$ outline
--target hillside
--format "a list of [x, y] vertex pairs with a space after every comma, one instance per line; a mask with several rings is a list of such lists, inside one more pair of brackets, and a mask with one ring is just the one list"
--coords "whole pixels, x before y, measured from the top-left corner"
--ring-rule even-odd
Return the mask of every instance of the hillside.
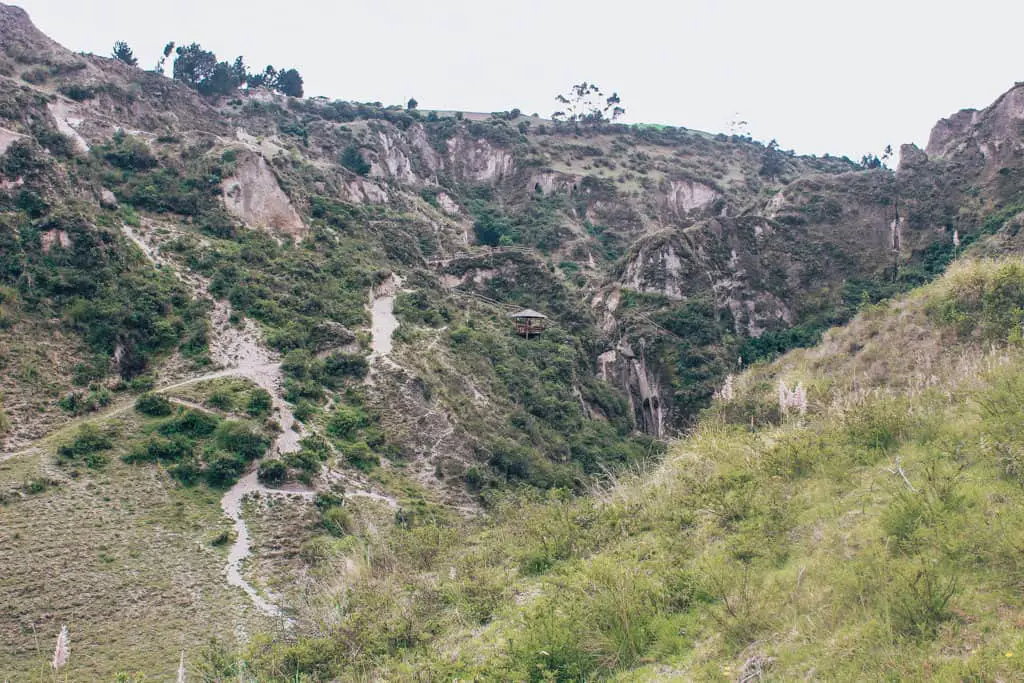
[[[1020, 433], [1024, 359], [1020, 350], [1024, 261], [964, 261], [938, 282], [901, 299], [873, 306], [845, 327], [829, 331], [820, 347], [794, 352], [736, 377], [730, 399], [721, 399], [703, 416], [693, 434], [675, 444], [661, 466], [614, 479], [585, 497], [508, 501], [485, 528], [418, 529], [368, 549], [327, 558], [320, 569], [329, 577], [324, 600], [346, 599], [316, 637], [285, 645], [256, 644], [245, 655], [252, 672], [282, 679], [300, 671], [318, 678], [513, 680], [797, 680], [1013, 680], [1021, 675], [1020, 602]], [[779, 383], [807, 388], [807, 411], [780, 412]]]
[[[661, 126], [555, 123], [510, 112], [463, 114], [285, 95], [261, 86], [204, 96], [186, 84], [112, 59], [73, 53], [41, 34], [21, 9], [0, 5], [0, 565], [11, 568], [0, 584], [0, 672], [20, 681], [45, 663], [50, 635], [68, 622], [78, 651], [74, 680], [107, 680], [121, 671], [168, 679], [185, 649], [191, 671], [235, 666], [237, 653], [262, 678], [451, 678], [732, 677], [749, 664], [803, 677], [815, 656], [869, 642], [860, 659], [838, 657], [825, 679], [880, 674], [898, 651], [906, 677], [926, 676], [925, 661], [941, 661], [943, 677], [971, 659], [950, 654], [968, 631], [987, 647], [1010, 647], [987, 610], [1014, 611], [1001, 542], [971, 526], [1012, 512], [1013, 487], [1012, 434], [997, 431], [1015, 415], [985, 412], [1016, 370], [1023, 117], [1019, 84], [986, 110], [961, 112], [938, 123], [926, 150], [904, 145], [899, 169], [864, 168], [844, 158], [799, 156], [746, 138]], [[898, 581], [957, 589], [917, 627], [899, 621]], [[975, 535], [989, 567], [950, 573], [959, 556], [926, 533]], [[807, 387], [811, 409], [803, 419], [778, 414], [778, 380]], [[508, 314], [522, 307], [544, 312], [548, 329], [530, 340], [516, 335]], [[893, 571], [893, 585], [863, 585], [860, 604], [851, 597], [852, 568]], [[787, 630], [801, 619], [818, 620], [805, 641]], [[903, 532], [886, 526], [899, 505], [909, 506]], [[1014, 662], [979, 663], [982, 674], [1004, 675]], [[585, 627], [578, 621], [592, 612], [609, 620]], [[716, 401], [728, 376], [734, 397]]]

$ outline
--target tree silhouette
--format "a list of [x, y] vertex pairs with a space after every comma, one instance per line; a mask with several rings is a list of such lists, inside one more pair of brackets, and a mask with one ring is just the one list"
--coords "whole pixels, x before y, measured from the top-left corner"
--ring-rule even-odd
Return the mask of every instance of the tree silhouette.
[[113, 47], [112, 57], [129, 65], [130, 66], [137, 66], [138, 61], [129, 45], [124, 41], [116, 41]]
[[552, 113], [552, 119], [556, 121], [565, 121], [574, 123], [577, 127], [581, 124], [595, 124], [603, 122], [613, 122], [622, 116], [625, 112], [618, 94], [614, 93], [610, 96], [606, 97], [597, 84], [583, 82], [572, 87], [568, 93], [556, 96], [556, 101], [563, 105], [565, 109]]

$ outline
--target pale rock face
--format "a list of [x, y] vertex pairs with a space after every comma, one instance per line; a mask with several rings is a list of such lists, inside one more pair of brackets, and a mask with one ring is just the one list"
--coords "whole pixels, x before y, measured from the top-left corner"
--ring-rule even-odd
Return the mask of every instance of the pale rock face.
[[766, 222], [754, 225], [754, 230], [755, 238], [761, 238], [766, 235], [770, 235], [772, 233], [772, 229], [770, 225]]
[[270, 139], [257, 137], [248, 133], [244, 128], [238, 127], [235, 132], [235, 139], [242, 143], [251, 150], [261, 154], [268, 159], [272, 159], [278, 154], [285, 150]]
[[342, 193], [347, 201], [357, 204], [367, 203], [376, 204], [381, 204], [385, 203], [389, 200], [390, 196], [387, 190], [379, 185], [367, 179], [360, 178], [346, 183], [342, 186]]
[[608, 298], [606, 306], [607, 310], [613, 313], [617, 310], [620, 304], [621, 300], [621, 292], [617, 289], [608, 296]]
[[61, 100], [58, 100], [47, 105], [60, 133], [72, 139], [77, 153], [87, 153], [90, 148], [88, 144], [77, 130], [83, 123], [84, 119], [78, 116], [74, 107]]
[[[627, 264], [623, 279], [627, 286], [641, 292], [662, 294], [669, 298], [679, 300], [684, 298], [680, 280], [682, 269], [682, 260], [671, 245], [665, 245], [651, 253], [641, 249], [637, 257]], [[657, 282], [648, 280], [651, 275], [656, 275]]]
[[514, 171], [515, 166], [513, 153], [494, 147], [484, 139], [472, 141], [458, 136], [447, 141], [449, 154], [457, 173], [461, 178], [477, 182], [496, 182], [510, 176]]
[[62, 249], [67, 249], [71, 247], [72, 242], [68, 233], [62, 230], [52, 229], [41, 234], [41, 245], [43, 253], [48, 253], [56, 246]]
[[287, 196], [281, 189], [275, 176], [263, 157], [252, 153], [241, 156], [236, 171], [236, 175], [223, 181], [222, 189], [224, 202], [228, 211], [242, 220], [251, 228], [263, 228], [299, 239], [308, 231]]
[[527, 187], [532, 191], [539, 189], [542, 194], [546, 196], [554, 193], [563, 192], [571, 192], [578, 184], [581, 180], [580, 176], [569, 175], [553, 172], [536, 173], [530, 177]]
[[751, 299], [739, 300], [731, 297], [726, 300], [726, 304], [729, 308], [734, 318], [737, 334], [745, 334], [753, 338], [759, 338], [767, 328], [765, 323], [780, 321], [790, 326], [793, 321], [792, 313], [781, 299], [772, 294], [762, 291]]
[[928, 162], [928, 155], [922, 150], [914, 144], [909, 143], [901, 145], [900, 150], [900, 158], [897, 173]]
[[440, 192], [437, 196], [437, 202], [441, 209], [446, 213], [452, 216], [459, 216], [462, 212], [461, 208], [446, 192]]
[[617, 359], [617, 353], [614, 348], [599, 355], [597, 359], [599, 371], [599, 375], [603, 381], [608, 381]]
[[719, 193], [709, 186], [691, 180], [679, 181], [674, 180], [669, 182], [665, 197], [665, 203], [671, 210], [684, 215], [693, 212], [707, 209], [720, 197]]
[[981, 132], [990, 146], [988, 150], [979, 150], [987, 158], [1007, 143], [1019, 148], [1021, 137], [1021, 126], [1024, 121], [1024, 83], [1007, 92], [989, 107], [981, 111], [970, 109], [962, 110], [945, 119], [940, 120], [932, 129], [926, 149], [928, 157], [935, 158], [948, 157], [969, 147], [974, 140], [976, 132]]
[[105, 188], [101, 190], [100, 199], [100, 203], [102, 207], [110, 209], [116, 209], [119, 205], [114, 193], [108, 189]]
[[377, 134], [381, 145], [377, 160], [373, 165], [372, 175], [376, 177], [387, 177], [407, 185], [418, 185], [422, 183], [413, 171], [410, 159], [396, 142], [389, 135], [382, 131]]
[[427, 137], [426, 131], [422, 124], [417, 123], [410, 130], [410, 141], [412, 146], [427, 169], [434, 173], [443, 168], [443, 160], [436, 150], [431, 146]]
[[15, 132], [0, 128], [0, 154], [4, 154], [11, 145], [16, 141], [22, 138], [23, 136]]
[[780, 190], [766, 204], [763, 211], [764, 216], [768, 218], [774, 218], [778, 215], [785, 205], [786, 201], [785, 198], [784, 191]]

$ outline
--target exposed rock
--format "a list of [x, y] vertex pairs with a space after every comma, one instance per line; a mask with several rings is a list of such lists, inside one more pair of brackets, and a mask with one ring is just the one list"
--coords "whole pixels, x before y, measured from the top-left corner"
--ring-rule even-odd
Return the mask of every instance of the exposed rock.
[[386, 177], [411, 186], [417, 186], [422, 184], [421, 179], [412, 171], [412, 163], [399, 144], [387, 133], [380, 131], [378, 136], [381, 146], [377, 154], [377, 159], [372, 165], [371, 175], [375, 177]]
[[341, 190], [343, 198], [355, 204], [369, 203], [374, 204], [382, 204], [389, 201], [390, 196], [387, 190], [371, 180], [363, 178], [360, 178], [343, 183]]
[[287, 195], [282, 191], [275, 175], [262, 156], [250, 152], [239, 155], [236, 170], [236, 175], [223, 181], [222, 190], [226, 208], [250, 227], [267, 229], [299, 239], [308, 231]]
[[58, 100], [47, 105], [60, 133], [72, 139], [77, 153], [88, 153], [90, 146], [77, 130], [84, 122], [84, 118], [78, 114], [76, 108], [63, 100]]
[[663, 195], [663, 202], [668, 210], [680, 216], [684, 216], [697, 211], [709, 209], [720, 197], [720, 193], [705, 184], [690, 180], [673, 180], [668, 182]]
[[649, 249], [641, 247], [633, 258], [628, 261], [621, 281], [625, 286], [640, 292], [664, 295], [669, 298], [678, 300], [684, 298], [683, 282], [681, 278], [682, 268], [682, 261], [673, 244], [666, 242]]
[[550, 171], [531, 175], [526, 186], [529, 190], [534, 192], [539, 191], [546, 196], [557, 192], [565, 192], [570, 193], [576, 189], [581, 181], [583, 177], [575, 175], [571, 175]]
[[4, 154], [10, 146], [12, 144], [16, 141], [24, 137], [20, 134], [0, 127], [0, 154]]
[[897, 173], [902, 172], [912, 168], [919, 167], [928, 161], [928, 155], [915, 144], [911, 143], [900, 146], [900, 159]]
[[0, 43], [0, 53], [4, 54], [12, 59], [26, 63], [36, 63], [47, 62], [53, 64], [65, 65], [82, 62], [73, 53], [51, 39], [36, 28], [26, 12], [19, 7], [0, 3], [0, 35], [3, 39]]
[[784, 190], [780, 190], [767, 202], [763, 210], [765, 217], [770, 218], [774, 218], [781, 212], [785, 205], [786, 201]]
[[51, 229], [40, 234], [41, 242], [41, 248], [44, 253], [49, 253], [54, 246], [56, 246], [62, 249], [67, 249], [71, 247], [72, 243], [70, 236], [66, 231], [55, 229]]
[[966, 137], [977, 120], [979, 112], [973, 109], [964, 109], [945, 119], [941, 119], [933, 128], [930, 134], [928, 143], [925, 151], [929, 157], [942, 157], [948, 154], [954, 146], [961, 144]]
[[114, 193], [108, 189], [105, 188], [101, 190], [100, 201], [101, 206], [108, 209], [117, 209], [119, 205]]
[[440, 208], [448, 214], [454, 216], [458, 216], [462, 214], [461, 208], [446, 192], [440, 192], [437, 196], [437, 201]]
[[977, 151], [987, 158], [1006, 144], [1014, 148], [1021, 148], [1021, 126], [1024, 121], [1024, 84], [1019, 84], [1005, 93], [991, 105], [983, 110], [965, 109], [939, 121], [932, 130], [925, 150], [929, 158], [945, 158]]
[[448, 151], [457, 178], [475, 182], [496, 182], [512, 175], [515, 169], [515, 162], [513, 154], [507, 150], [496, 148], [483, 139], [474, 141], [460, 135], [447, 141]]

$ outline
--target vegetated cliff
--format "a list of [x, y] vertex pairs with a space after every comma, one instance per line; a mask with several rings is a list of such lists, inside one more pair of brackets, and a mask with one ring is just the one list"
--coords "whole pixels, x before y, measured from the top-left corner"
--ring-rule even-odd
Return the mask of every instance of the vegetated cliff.
[[[83, 305], [68, 287], [39, 288], [37, 277], [79, 248], [92, 265], [99, 254], [67, 228], [73, 211], [84, 234], [104, 234], [105, 263], [146, 271], [120, 233], [124, 221], [164, 226], [153, 237], [180, 267], [210, 279], [210, 291], [261, 323], [270, 344], [282, 351], [322, 352], [325, 325], [366, 326], [365, 294], [390, 272], [416, 277], [419, 313], [408, 318], [394, 356], [414, 358], [424, 346], [458, 355], [458, 325], [473, 320], [473, 308], [438, 284], [547, 312], [575, 351], [572, 372], [553, 372], [541, 358], [518, 370], [541, 380], [524, 408], [515, 381], [486, 383], [503, 411], [502, 434], [521, 434], [537, 421], [555, 433], [597, 420], [636, 427], [662, 438], [692, 420], [724, 375], [741, 364], [815, 339], [821, 329], [847, 318], [863, 300], [873, 301], [935, 275], [952, 252], [953, 229], [964, 239], [983, 228], [983, 217], [1009, 201], [1020, 136], [1014, 90], [985, 112], [959, 115], [937, 127], [927, 154], [906, 150], [900, 173], [860, 169], [846, 159], [800, 157], [742, 138], [652, 126], [565, 127], [523, 116], [458, 117], [315, 98], [299, 100], [260, 90], [207, 100], [179, 83], [110, 59], [70, 53], [38, 33], [19, 9], [4, 6], [2, 61], [5, 235], [24, 265], [8, 270], [9, 298], [41, 296], [70, 331]], [[135, 340], [129, 322], [90, 342], [96, 381], [104, 375], [104, 355], [125, 378], [158, 366], [176, 344]], [[527, 460], [578, 461], [571, 443], [558, 456], [535, 430]], [[467, 431], [463, 436], [477, 459], [494, 462], [493, 447]], [[15, 379], [5, 389], [10, 405], [33, 393]], [[27, 414], [10, 407], [17, 435], [30, 433]], [[487, 334], [502, 335], [500, 308], [491, 308]], [[69, 388], [66, 371], [47, 385], [52, 398]], [[460, 252], [487, 246], [524, 248], [488, 252], [451, 259]], [[308, 387], [306, 399], [317, 412], [328, 396]], [[167, 324], [203, 326], [200, 320], [174, 313]], [[626, 399], [627, 415], [619, 415], [621, 399], [597, 400], [597, 392]], [[201, 358], [202, 334], [186, 345]], [[460, 422], [451, 405], [438, 405], [441, 412]], [[41, 320], [32, 304], [22, 320]], [[473, 352], [485, 358], [494, 350], [484, 344]], [[88, 266], [70, 261], [76, 277]], [[168, 312], [153, 310], [151, 326]]]
[[[1012, 679], [1020, 676], [1021, 558], [1021, 452], [1024, 361], [1021, 345], [1024, 263], [1019, 256], [989, 261], [966, 256], [937, 281], [863, 310], [847, 325], [829, 330], [821, 344], [748, 369], [653, 470], [618, 480], [591, 496], [507, 499], [485, 526], [443, 526], [424, 533], [397, 531], [402, 553], [381, 543], [347, 553], [334, 564], [349, 577], [347, 599], [330, 626], [291, 643], [259, 644], [236, 655], [267, 678], [303, 673], [318, 681], [367, 674], [384, 679], [638, 680], [875, 679], [921, 680]], [[779, 383], [808, 390], [803, 408], [779, 406]], [[338, 602], [337, 585], [324, 598]], [[390, 561], [370, 562], [379, 552]]]
[[[79, 642], [90, 652], [90, 674], [112, 678], [120, 661], [173, 667], [179, 629], [195, 644], [211, 633], [261, 624], [243, 592], [220, 585], [220, 555], [231, 534], [218, 507], [219, 493], [267, 451], [268, 443], [289, 443], [261, 462], [259, 477], [273, 485], [233, 514], [256, 540], [249, 567], [233, 566], [254, 591], [275, 598], [302, 630], [331, 613], [322, 654], [364, 671], [422, 644], [450, 624], [476, 631], [513, 596], [525, 610], [537, 592], [517, 583], [625, 537], [622, 555], [590, 568], [570, 604], [546, 596], [537, 611], [519, 615], [545, 635], [544, 603], [566, 617], [552, 631], [604, 638], [599, 654], [571, 637], [556, 654], [542, 639], [513, 642], [498, 660], [509, 671], [577, 673], [631, 668], [654, 646], [651, 619], [623, 651], [609, 645], [613, 627], [562, 628], [636, 588], [639, 603], [677, 614], [685, 604], [748, 590], [739, 565], [681, 575], [673, 556], [649, 573], [615, 574], [649, 553], [629, 532], [638, 510], [660, 535], [696, 528], [690, 515], [716, 511], [685, 544], [695, 548], [727, 536], [738, 563], [766, 560], [749, 546], [759, 533], [787, 539], [784, 499], [753, 498], [746, 441], [721, 458], [678, 459], [663, 476], [682, 488], [667, 496], [638, 493], [595, 523], [591, 499], [568, 502], [560, 491], [528, 509], [528, 522], [448, 555], [466, 523], [454, 517], [504, 503], [510, 485], [581, 490], [596, 478], [658, 455], [665, 437], [692, 423], [727, 374], [797, 346], [813, 346], [822, 332], [865, 306], [936, 278], [960, 251], [1006, 252], [1020, 249], [1022, 89], [1020, 85], [984, 111], [958, 114], [939, 124], [926, 151], [905, 146], [899, 171], [861, 168], [846, 159], [795, 156], [747, 139], [658, 126], [583, 126], [580, 130], [510, 113], [464, 117], [254, 90], [205, 99], [184, 85], [116, 61], [71, 53], [39, 33], [21, 10], [0, 4], [0, 504], [13, 506], [1, 552], [17, 554], [20, 570], [0, 592], [0, 654], [36, 671], [32, 630], [46, 633], [87, 599], [93, 610]], [[759, 366], [737, 381], [738, 400], [716, 411], [734, 429], [778, 422], [772, 401], [784, 365]], [[994, 319], [982, 321], [1002, 334], [1015, 323], [1012, 291], [968, 291], [936, 314], [965, 336], [970, 322], [995, 305]], [[825, 347], [794, 358], [849, 355], [855, 395], [865, 371], [878, 383], [898, 364], [877, 343], [832, 336]], [[768, 631], [758, 606], [750, 618], [714, 611], [726, 639], [715, 658]], [[506, 314], [519, 307], [535, 308], [549, 316], [544, 334], [528, 340], [515, 336]], [[823, 429], [849, 429], [844, 455], [878, 448], [876, 427], [825, 423]], [[83, 574], [62, 591], [39, 588], [69, 568], [51, 550], [71, 543]], [[476, 659], [423, 663], [439, 676], [493, 673]], [[186, 627], [120, 610], [127, 585], [149, 614], [189, 614]], [[170, 553], [176, 592], [141, 585]], [[689, 621], [657, 621], [667, 634], [689, 632]], [[402, 572], [418, 574], [416, 595], [387, 591], [409, 584]], [[765, 490], [778, 484], [778, 469], [758, 469]], [[157, 644], [133, 660], [139, 633]], [[702, 478], [720, 462], [732, 473], [723, 479]], [[110, 544], [112, 522], [133, 540]], [[939, 348], [922, 332], [908, 342]], [[822, 386], [811, 386], [811, 400], [826, 402]], [[67, 527], [65, 510], [75, 510], [76, 528]]]

